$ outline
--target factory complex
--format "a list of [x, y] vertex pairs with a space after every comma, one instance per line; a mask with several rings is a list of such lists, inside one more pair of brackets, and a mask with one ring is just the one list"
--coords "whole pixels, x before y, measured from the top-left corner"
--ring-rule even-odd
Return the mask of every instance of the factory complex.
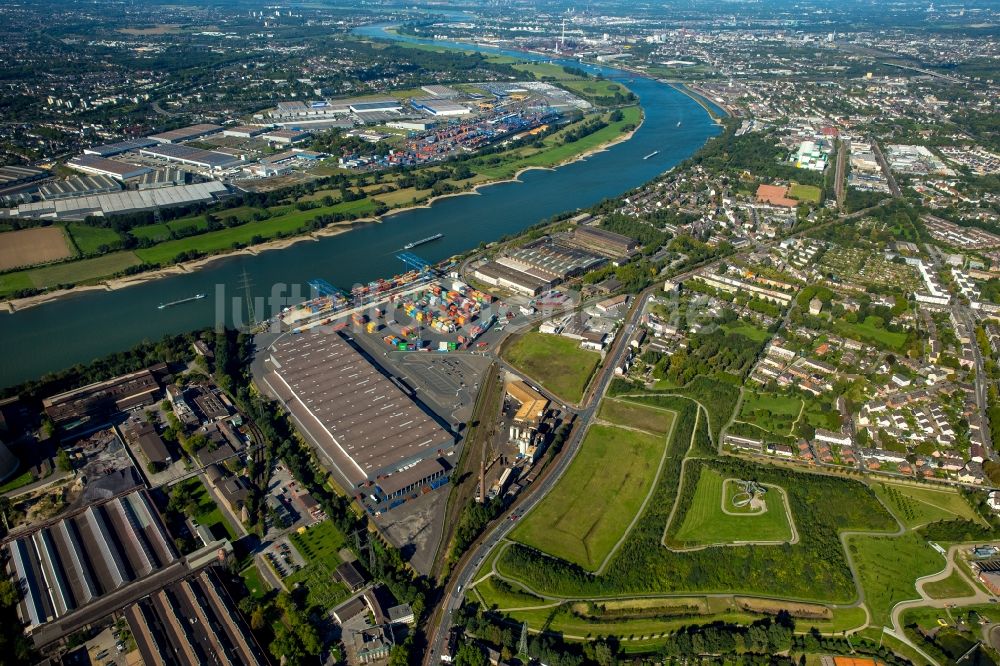
[[8, 555], [8, 568], [25, 594], [19, 609], [30, 630], [57, 619], [128, 584], [169, 566], [177, 557], [155, 510], [144, 493], [139, 490], [98, 505], [93, 505], [52, 525], [15, 538], [4, 545]]

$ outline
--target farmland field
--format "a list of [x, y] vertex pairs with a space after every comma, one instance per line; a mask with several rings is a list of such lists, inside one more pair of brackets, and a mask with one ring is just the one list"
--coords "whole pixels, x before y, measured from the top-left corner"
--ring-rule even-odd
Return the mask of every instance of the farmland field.
[[557, 395], [573, 402], [577, 402], [582, 399], [584, 391], [600, 361], [601, 357], [599, 353], [581, 349], [578, 342], [569, 338], [532, 331], [515, 340], [504, 352], [507, 361]]
[[61, 226], [50, 226], [3, 232], [0, 236], [0, 270], [6, 270], [64, 259], [74, 255]]
[[599, 412], [599, 417], [613, 424], [636, 428], [654, 434], [665, 436], [669, 433], [675, 415], [668, 411], [615, 399], [608, 398], [602, 401]]
[[578, 452], [564, 475], [548, 495], [529, 513], [512, 533], [511, 538], [591, 570], [597, 569], [623, 535], [650, 490], [666, 446], [665, 438], [609, 426], [591, 426]]
[[[704, 465], [701, 470], [692, 503], [674, 537], [677, 541], [690, 545], [724, 544], [753, 541], [789, 541], [793, 536], [781, 491], [770, 486], [765, 496], [767, 510], [760, 514], [730, 515], [722, 510], [724, 499], [724, 477], [718, 472]], [[737, 512], [735, 508], [727, 507], [730, 511]]]

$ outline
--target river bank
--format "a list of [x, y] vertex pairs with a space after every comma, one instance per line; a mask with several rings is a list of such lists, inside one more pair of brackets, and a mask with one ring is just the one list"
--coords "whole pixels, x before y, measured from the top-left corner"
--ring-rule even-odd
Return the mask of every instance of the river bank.
[[367, 217], [341, 223], [335, 223], [316, 231], [312, 231], [284, 238], [275, 239], [235, 250], [226, 251], [133, 275], [101, 280], [93, 284], [83, 284], [69, 288], [49, 291], [27, 297], [0, 301], [0, 309], [12, 314], [26, 309], [90, 291], [112, 291], [145, 284], [160, 279], [188, 273], [193, 273], [217, 261], [242, 255], [255, 256], [263, 252], [286, 249], [298, 243], [339, 235], [363, 226], [379, 223], [382, 219], [417, 209], [431, 208], [437, 201], [465, 195], [479, 195], [481, 189], [506, 183], [519, 182], [522, 174], [534, 170], [554, 170], [570, 164], [584, 160], [632, 138], [644, 122], [645, 116], [640, 110], [640, 119], [636, 127], [610, 140], [550, 166], [529, 166], [518, 169], [511, 178], [488, 180], [478, 183], [469, 190], [436, 195], [418, 204], [401, 206], [376, 217]]

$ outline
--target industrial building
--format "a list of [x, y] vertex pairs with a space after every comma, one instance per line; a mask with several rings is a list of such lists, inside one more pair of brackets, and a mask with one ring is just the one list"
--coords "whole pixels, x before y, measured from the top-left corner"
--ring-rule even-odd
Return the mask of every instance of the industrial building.
[[151, 135], [148, 138], [161, 144], [176, 144], [185, 142], [220, 132], [224, 129], [222, 126], [211, 124], [198, 124], [190, 126], [168, 131], [162, 133]]
[[348, 103], [349, 110], [354, 113], [379, 112], [388, 112], [386, 111], [398, 112], [402, 110], [402, 105], [400, 101], [392, 98], [386, 98], [382, 99], [359, 100]]
[[72, 177], [47, 183], [39, 188], [40, 197], [47, 201], [99, 195], [117, 192], [121, 190], [121, 184], [107, 175], [88, 175], [84, 176]]
[[236, 156], [216, 151], [211, 151], [184, 145], [177, 145], [168, 143], [139, 150], [141, 155], [158, 158], [214, 171], [229, 168], [240, 164], [242, 160]]
[[31, 183], [49, 175], [47, 171], [32, 167], [12, 165], [0, 166], [0, 197], [12, 195], [24, 190], [32, 187]]
[[80, 220], [92, 215], [105, 216], [159, 208], [202, 203], [208, 204], [229, 195], [229, 189], [222, 183], [215, 180], [205, 183], [136, 191], [126, 191], [20, 204], [16, 208], [0, 209], [0, 214], [5, 214], [9, 217], [23, 217]]
[[214, 567], [209, 567], [196, 574], [173, 583], [147, 596], [125, 609], [125, 618], [145, 666], [168, 666], [188, 664], [223, 664], [251, 666], [268, 663], [222, 584]]
[[506, 392], [519, 406], [513, 418], [514, 423], [536, 428], [544, 417], [549, 405], [549, 400], [533, 389], [522, 380], [516, 380], [506, 383]]
[[639, 242], [630, 237], [595, 226], [577, 226], [572, 233], [572, 238], [574, 242], [585, 248], [615, 257], [621, 257], [631, 255], [640, 248]]
[[313, 136], [310, 132], [290, 129], [280, 129], [269, 131], [261, 136], [262, 139], [271, 143], [286, 145], [295, 145], [304, 142]]
[[156, 145], [156, 141], [146, 138], [141, 138], [137, 139], [127, 140], [109, 144], [105, 144], [84, 149], [83, 153], [86, 155], [91, 155], [103, 157], [109, 157], [151, 146]]
[[121, 181], [142, 176], [153, 171], [151, 168], [123, 162], [95, 155], [84, 154], [67, 161], [67, 166], [87, 174], [111, 177]]
[[553, 283], [577, 276], [598, 267], [606, 262], [605, 258], [583, 250], [558, 243], [549, 238], [544, 238], [527, 245], [512, 249], [496, 259], [497, 263], [519, 271]]
[[533, 297], [553, 287], [554, 282], [519, 271], [500, 264], [494, 261], [490, 261], [475, 268], [474, 273], [476, 278], [487, 284], [505, 289], [517, 293]]
[[136, 183], [139, 190], [156, 189], [166, 187], [173, 187], [187, 184], [187, 172], [174, 167], [159, 168], [161, 169], [152, 170], [141, 176]]
[[227, 137], [246, 138], [252, 138], [264, 133], [269, 129], [261, 126], [252, 126], [242, 125], [240, 126], [229, 127], [223, 130], [222, 134]]
[[461, 93], [457, 90], [448, 86], [442, 85], [425, 85], [420, 88], [429, 95], [436, 98], [453, 98], [458, 97]]
[[[305, 333], [285, 336], [272, 345], [268, 361], [274, 370], [264, 378], [313, 439], [327, 459], [356, 487], [376, 481], [386, 495], [441, 478], [441, 465], [427, 463], [455, 445], [454, 436], [428, 414], [396, 383], [387, 377], [354, 347], [338, 334], [311, 331]], [[415, 478], [413, 469], [423, 473], [423, 477]]]
[[5, 544], [8, 570], [24, 595], [17, 610], [30, 631], [61, 618], [130, 584], [153, 574], [177, 561], [177, 555], [145, 491], [139, 490], [83, 509], [55, 523], [18, 536]]
[[426, 98], [413, 98], [410, 103], [415, 110], [427, 113], [434, 116], [455, 116], [466, 115], [471, 113], [470, 109], [458, 103], [442, 99]]
[[167, 370], [163, 364], [101, 382], [95, 383], [52, 396], [43, 400], [42, 404], [45, 412], [56, 426], [67, 431], [85, 425], [102, 425], [104, 420], [115, 413], [139, 406], [153, 403], [161, 391], [157, 376]]

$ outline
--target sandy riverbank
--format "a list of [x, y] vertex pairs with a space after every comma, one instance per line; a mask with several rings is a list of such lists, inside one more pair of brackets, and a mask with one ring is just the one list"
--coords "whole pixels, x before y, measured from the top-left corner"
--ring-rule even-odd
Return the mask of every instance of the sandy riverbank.
[[518, 170], [511, 178], [485, 181], [477, 184], [469, 190], [438, 195], [419, 204], [391, 209], [378, 218], [369, 217], [330, 225], [322, 229], [291, 237], [272, 240], [241, 249], [207, 256], [135, 275], [103, 280], [97, 283], [47, 292], [28, 297], [0, 302], [0, 309], [12, 313], [66, 297], [91, 291], [110, 291], [143, 284], [166, 277], [195, 272], [213, 262], [241, 255], [256, 255], [267, 251], [284, 249], [301, 242], [314, 241], [348, 232], [360, 226], [379, 222], [383, 218], [410, 210], [432, 207], [436, 201], [451, 197], [479, 194], [479, 189], [503, 183], [518, 182], [523, 173], [533, 170], [553, 170], [572, 163], [584, 160], [613, 146], [631, 139], [646, 119], [644, 112], [634, 129], [600, 145], [551, 166], [529, 166]]

